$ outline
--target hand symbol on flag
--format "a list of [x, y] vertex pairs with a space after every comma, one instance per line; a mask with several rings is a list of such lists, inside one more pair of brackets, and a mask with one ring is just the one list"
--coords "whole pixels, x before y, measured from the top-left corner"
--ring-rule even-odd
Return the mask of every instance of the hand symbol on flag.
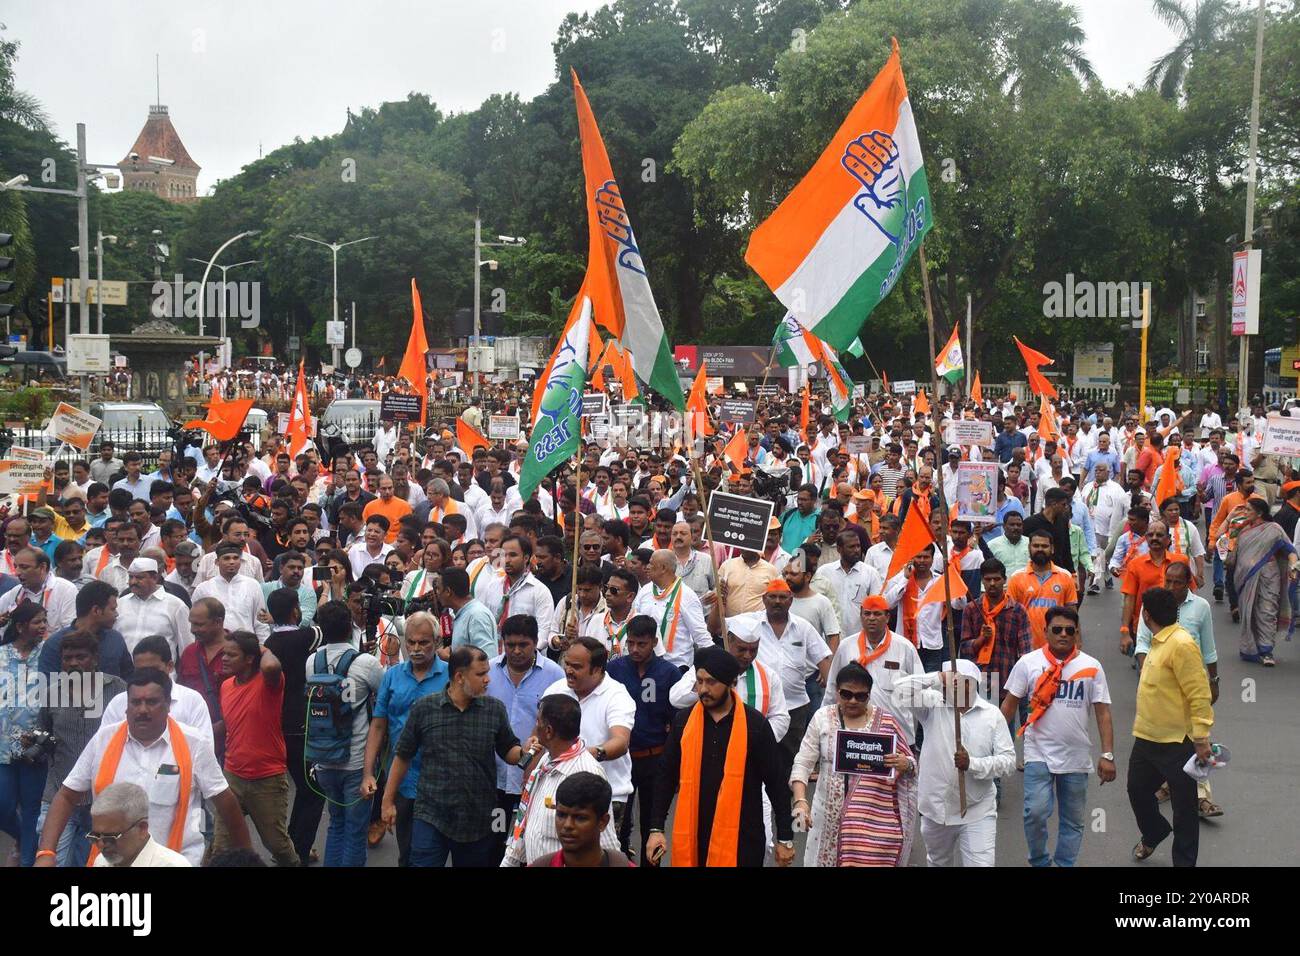
[[854, 206], [876, 225], [897, 246], [900, 230], [891, 231], [883, 223], [887, 210], [895, 209], [905, 204], [905, 182], [898, 162], [899, 154], [897, 143], [889, 134], [877, 130], [869, 134], [864, 133], [849, 143], [841, 160], [845, 169], [866, 187], [866, 191], [854, 198]]
[[618, 261], [620, 265], [645, 275], [645, 271], [630, 223], [616, 182], [610, 179], [596, 191], [594, 199], [598, 221], [606, 235], [624, 247], [619, 254]]

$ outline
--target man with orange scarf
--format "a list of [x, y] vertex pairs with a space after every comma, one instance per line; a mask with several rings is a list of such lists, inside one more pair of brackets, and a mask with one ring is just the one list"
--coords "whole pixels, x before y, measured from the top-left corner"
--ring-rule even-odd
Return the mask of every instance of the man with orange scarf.
[[1033, 649], [1029, 617], [1024, 607], [1006, 593], [1007, 575], [1005, 565], [995, 557], [981, 563], [980, 570], [982, 593], [980, 598], [969, 603], [963, 612], [959, 654], [963, 658], [975, 661], [982, 673], [996, 675], [996, 685], [1000, 700], [1005, 698], [1008, 677], [1017, 661]]
[[[1078, 650], [1081, 636], [1078, 612], [1071, 607], [1055, 607], [1047, 610], [1047, 643], [1017, 660], [1008, 682], [1001, 709], [1009, 724], [1023, 700], [1030, 702], [1030, 715], [1019, 731], [1024, 738], [1024, 825], [1031, 867], [1074, 866], [1082, 842], [1088, 778], [1093, 769], [1091, 740], [1089, 734], [1089, 710], [1095, 715], [1102, 753], [1096, 767], [1102, 785], [1115, 779], [1114, 743], [1108, 684], [1100, 661]], [[1048, 851], [1048, 824], [1054, 804], [1059, 807], [1059, 828], [1055, 852]]]
[[646, 849], [648, 862], [658, 866], [669, 846], [664, 830], [670, 805], [677, 794], [670, 862], [674, 867], [762, 867], [766, 849], [762, 794], [765, 790], [772, 806], [776, 833], [775, 858], [778, 866], [789, 866], [794, 856], [790, 790], [775, 738], [760, 712], [744, 704], [734, 689], [741, 669], [734, 656], [715, 646], [698, 652], [695, 659], [697, 704], [676, 714], [658, 786]]
[[202, 802], [208, 799], [224, 824], [234, 847], [249, 848], [251, 844], [243, 813], [217, 762], [212, 741], [193, 728], [179, 723], [170, 716], [171, 680], [163, 671], [147, 668], [137, 670], [127, 681], [127, 720], [103, 725], [92, 737], [58, 791], [46, 817], [35, 865], [55, 866], [57, 842], [74, 809], [115, 782], [134, 782], [150, 794], [150, 832], [165, 838], [166, 847], [185, 856], [192, 866], [200, 866], [204, 852]]
[[861, 630], [853, 636], [842, 638], [831, 662], [821, 706], [828, 706], [837, 702], [836, 678], [840, 670], [849, 663], [856, 663], [865, 668], [872, 677], [871, 704], [890, 712], [902, 728], [910, 746], [914, 741], [914, 722], [910, 712], [893, 710], [892, 692], [895, 681], [900, 678], [925, 672], [916, 647], [901, 635], [888, 629], [889, 606], [883, 595], [871, 595], [862, 600], [859, 610]]

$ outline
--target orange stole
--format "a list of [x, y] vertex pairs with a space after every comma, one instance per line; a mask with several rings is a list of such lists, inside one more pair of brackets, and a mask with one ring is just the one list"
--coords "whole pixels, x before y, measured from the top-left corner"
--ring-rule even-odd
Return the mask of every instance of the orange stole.
[[[747, 720], [744, 705], [733, 689], [733, 725], [726, 752], [722, 784], [718, 794], [705, 867], [736, 867], [737, 859], [742, 790], [747, 756]], [[682, 733], [678, 801], [672, 840], [672, 866], [677, 867], [698, 867], [698, 828], [704, 713], [703, 705], [697, 701]]]
[[[166, 846], [179, 854], [183, 844], [193, 779], [193, 764], [188, 744], [177, 722], [169, 715], [168, 724], [172, 750], [179, 773], [179, 794]], [[101, 761], [100, 767], [93, 784], [93, 791], [96, 795], [114, 782], [127, 739], [128, 724], [123, 722], [111, 739]], [[93, 866], [100, 849], [95, 844], [85, 865]]]

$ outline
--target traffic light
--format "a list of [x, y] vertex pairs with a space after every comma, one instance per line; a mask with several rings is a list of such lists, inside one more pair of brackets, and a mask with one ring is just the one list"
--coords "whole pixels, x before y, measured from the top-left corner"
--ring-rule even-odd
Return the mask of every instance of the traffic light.
[[[0, 275], [12, 269], [14, 265], [14, 257], [0, 255]], [[14, 287], [14, 282], [0, 277], [0, 294], [11, 292]], [[10, 246], [13, 241], [13, 234], [0, 233], [0, 248]], [[12, 313], [14, 305], [6, 303], [0, 303], [0, 317], [7, 317]]]

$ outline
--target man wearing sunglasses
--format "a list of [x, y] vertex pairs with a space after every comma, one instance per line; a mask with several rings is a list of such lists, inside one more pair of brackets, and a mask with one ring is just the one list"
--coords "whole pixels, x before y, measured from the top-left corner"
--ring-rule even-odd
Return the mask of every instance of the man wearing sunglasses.
[[101, 850], [93, 863], [97, 867], [188, 867], [192, 865], [186, 857], [160, 844], [152, 838], [149, 828], [149, 798], [145, 790], [137, 784], [122, 782], [109, 785], [95, 797], [91, 810], [91, 831], [85, 836]]
[[[1096, 769], [1102, 785], [1115, 780], [1114, 743], [1108, 684], [1100, 661], [1078, 650], [1080, 632], [1078, 612], [1065, 606], [1048, 609], [1046, 644], [1020, 658], [1010, 672], [1001, 710], [1010, 725], [1023, 698], [1030, 701], [1030, 714], [1022, 730], [1024, 738], [1024, 825], [1031, 867], [1074, 866], [1083, 838], [1088, 776], [1093, 770], [1088, 711], [1094, 712], [1102, 751]], [[1054, 804], [1059, 807], [1059, 827], [1055, 852], [1048, 851], [1048, 826]]]

